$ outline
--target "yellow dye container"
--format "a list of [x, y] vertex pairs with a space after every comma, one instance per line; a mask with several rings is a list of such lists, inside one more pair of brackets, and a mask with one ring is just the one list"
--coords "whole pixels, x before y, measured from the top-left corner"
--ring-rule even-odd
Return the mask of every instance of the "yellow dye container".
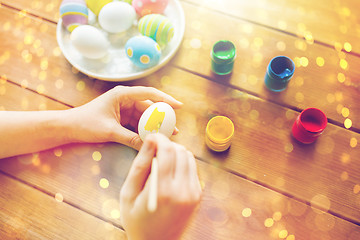
[[216, 116], [209, 120], [209, 121], [206, 128], [206, 134], [205, 141], [208, 147], [212, 150], [218, 152], [222, 152], [226, 150], [230, 147], [233, 135], [234, 135], [234, 125], [232, 121], [228, 118], [224, 116]]

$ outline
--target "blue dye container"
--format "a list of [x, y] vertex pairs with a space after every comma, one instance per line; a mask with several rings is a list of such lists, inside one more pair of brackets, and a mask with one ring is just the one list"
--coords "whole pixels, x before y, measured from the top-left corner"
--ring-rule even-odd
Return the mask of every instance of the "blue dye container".
[[288, 83], [294, 74], [295, 66], [294, 62], [289, 58], [285, 56], [277, 56], [271, 60], [267, 68], [267, 71], [265, 77], [265, 83], [266, 87], [272, 91], [276, 92], [280, 92], [286, 89]]

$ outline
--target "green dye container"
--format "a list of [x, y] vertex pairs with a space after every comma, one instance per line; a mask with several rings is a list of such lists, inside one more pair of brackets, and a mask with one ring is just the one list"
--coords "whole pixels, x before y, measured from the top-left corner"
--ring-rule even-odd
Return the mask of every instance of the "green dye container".
[[220, 75], [226, 75], [231, 73], [233, 68], [235, 57], [236, 59], [236, 50], [235, 46], [231, 41], [225, 40], [221, 40], [217, 42], [216, 42], [213, 47], [211, 52], [212, 66], [212, 71], [217, 74]]

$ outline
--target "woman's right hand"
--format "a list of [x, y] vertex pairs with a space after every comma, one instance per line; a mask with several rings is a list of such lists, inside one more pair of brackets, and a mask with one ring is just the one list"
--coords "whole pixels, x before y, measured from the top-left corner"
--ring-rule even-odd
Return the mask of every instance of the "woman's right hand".
[[[200, 201], [202, 192], [197, 172], [196, 162], [194, 156], [182, 146], [170, 141], [168, 138], [160, 134], [152, 134], [147, 136], [142, 147], [134, 161], [129, 173], [120, 193], [120, 208], [122, 224], [127, 234], [129, 240], [174, 240], [179, 239], [183, 232], [193, 213]], [[158, 163], [158, 183], [157, 208], [155, 212], [149, 212], [147, 208], [147, 204], [149, 196], [149, 183], [148, 179], [151, 168], [152, 159], [156, 156]]]

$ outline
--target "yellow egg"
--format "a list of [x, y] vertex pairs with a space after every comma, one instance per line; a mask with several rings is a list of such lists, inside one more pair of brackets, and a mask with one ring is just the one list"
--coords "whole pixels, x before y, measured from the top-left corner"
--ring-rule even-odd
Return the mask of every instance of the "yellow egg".
[[107, 4], [113, 1], [111, 0], [86, 0], [86, 3], [88, 7], [94, 14], [98, 16], [101, 9]]

